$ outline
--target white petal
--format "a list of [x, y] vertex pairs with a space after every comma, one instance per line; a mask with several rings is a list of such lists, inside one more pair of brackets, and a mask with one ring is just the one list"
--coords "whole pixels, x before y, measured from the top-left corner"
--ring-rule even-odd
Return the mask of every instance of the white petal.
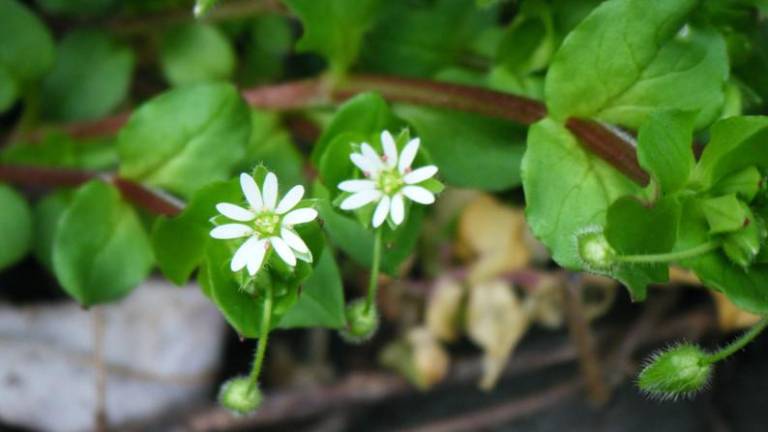
[[378, 167], [366, 157], [360, 154], [356, 153], [350, 154], [350, 159], [361, 171], [367, 175], [370, 175], [378, 172]]
[[304, 186], [298, 185], [290, 189], [288, 193], [281, 199], [277, 207], [276, 212], [278, 214], [283, 214], [287, 212], [297, 205], [299, 201], [303, 198], [304, 192]]
[[241, 207], [233, 204], [227, 203], [220, 203], [216, 205], [216, 208], [220, 213], [228, 218], [233, 220], [245, 222], [253, 220], [255, 216], [252, 212]]
[[390, 208], [390, 200], [389, 196], [383, 196], [376, 208], [373, 217], [372, 223], [374, 228], [378, 227], [383, 223], [387, 216], [389, 212]]
[[250, 256], [253, 254], [255, 249], [259, 243], [259, 239], [256, 237], [251, 237], [238, 248], [234, 255], [232, 261], [231, 259], [230, 267], [233, 272], [237, 272], [244, 268], [247, 264]]
[[247, 201], [254, 210], [261, 210], [263, 206], [263, 203], [260, 191], [254, 179], [250, 175], [243, 173], [240, 177], [240, 181], [242, 189]]
[[375, 189], [368, 189], [355, 193], [347, 198], [341, 203], [340, 208], [343, 210], [353, 210], [364, 206], [368, 204], [377, 200], [381, 196], [381, 192]]
[[428, 190], [422, 187], [418, 186], [406, 186], [402, 189], [402, 193], [408, 198], [415, 202], [422, 204], [432, 204], [435, 200], [434, 194]]
[[232, 239], [244, 237], [251, 235], [253, 232], [252, 228], [242, 224], [224, 224], [216, 227], [212, 229], [210, 233], [211, 237], [218, 239]]
[[403, 222], [405, 213], [404, 204], [403, 198], [401, 193], [397, 193], [392, 197], [391, 201], [390, 216], [392, 221], [395, 225], [399, 225]]
[[398, 154], [396, 145], [393, 137], [390, 132], [385, 130], [381, 134], [381, 141], [385, 156], [386, 156], [386, 165], [390, 167], [394, 167], [397, 163]]
[[403, 181], [408, 184], [414, 184], [419, 183], [432, 177], [437, 173], [438, 169], [435, 165], [430, 165], [421, 167], [407, 174], [403, 177]]
[[294, 250], [300, 253], [306, 253], [310, 251], [307, 246], [301, 237], [297, 234], [289, 229], [283, 228], [281, 231], [281, 236], [284, 241]]
[[379, 156], [373, 148], [367, 143], [361, 143], [361, 152], [364, 157], [370, 161], [373, 166], [377, 169], [383, 168], [384, 164]]
[[282, 238], [274, 236], [276, 237], [270, 237], [269, 240], [271, 244], [275, 251], [282, 260], [287, 264], [292, 267], [296, 265], [296, 257], [295, 255], [285, 241]]
[[274, 173], [269, 172], [266, 176], [264, 182], [262, 189], [262, 196], [264, 203], [264, 207], [270, 210], [274, 210], [277, 202], [278, 186], [278, 182], [277, 178]]
[[285, 225], [294, 225], [306, 223], [311, 221], [317, 218], [318, 214], [316, 210], [311, 208], [301, 208], [292, 211], [285, 215], [282, 222]]
[[250, 275], [252, 276], [256, 274], [260, 268], [264, 260], [268, 246], [267, 240], [259, 240], [247, 257], [247, 268]]
[[399, 161], [398, 162], [398, 168], [400, 172], [404, 174], [410, 167], [414, 160], [417, 154], [420, 144], [420, 138], [415, 138], [410, 140], [401, 152]]
[[365, 190], [374, 189], [376, 185], [374, 181], [368, 180], [347, 180], [338, 184], [338, 188], [343, 191], [348, 192], [357, 192]]

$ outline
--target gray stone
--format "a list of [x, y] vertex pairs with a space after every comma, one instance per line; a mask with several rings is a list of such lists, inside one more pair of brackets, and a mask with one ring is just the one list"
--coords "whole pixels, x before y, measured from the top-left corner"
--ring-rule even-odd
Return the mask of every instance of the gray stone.
[[[201, 400], [211, 389], [213, 376], [220, 360], [225, 324], [215, 307], [204, 297], [197, 286], [174, 287], [163, 281], [151, 280], [138, 288], [124, 300], [102, 308], [104, 320], [104, 360], [107, 372], [106, 411], [108, 420], [113, 425], [155, 416], [172, 407]], [[95, 310], [85, 311], [73, 303], [48, 305], [38, 305], [22, 308], [0, 303], [0, 418], [3, 422], [48, 431], [81, 431], [94, 429], [97, 403], [97, 372], [93, 355]]]

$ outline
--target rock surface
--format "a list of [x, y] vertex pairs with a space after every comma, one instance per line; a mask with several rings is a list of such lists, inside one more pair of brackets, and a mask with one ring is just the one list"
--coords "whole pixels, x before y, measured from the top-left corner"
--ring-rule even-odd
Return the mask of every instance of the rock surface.
[[[209, 393], [220, 358], [224, 335], [224, 322], [215, 308], [194, 285], [180, 289], [158, 280], [150, 280], [121, 302], [103, 308], [103, 348], [107, 377], [105, 405], [108, 422], [114, 425], [153, 416], [175, 406], [198, 400]], [[0, 304], [0, 422], [36, 429], [61, 432], [91, 430], [96, 426], [98, 372], [94, 355], [94, 332], [97, 310], [85, 311], [73, 303], [22, 307]]]

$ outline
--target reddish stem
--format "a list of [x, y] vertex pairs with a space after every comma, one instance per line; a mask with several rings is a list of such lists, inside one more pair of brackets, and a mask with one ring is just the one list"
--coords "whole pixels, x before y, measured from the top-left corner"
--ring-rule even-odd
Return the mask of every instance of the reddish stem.
[[95, 179], [101, 179], [114, 185], [121, 193], [125, 199], [155, 214], [171, 216], [178, 214], [183, 208], [183, 204], [173, 197], [130, 180], [120, 178], [110, 173], [102, 173], [63, 168], [53, 168], [34, 166], [0, 165], [0, 181], [30, 186], [61, 187], [75, 187]]

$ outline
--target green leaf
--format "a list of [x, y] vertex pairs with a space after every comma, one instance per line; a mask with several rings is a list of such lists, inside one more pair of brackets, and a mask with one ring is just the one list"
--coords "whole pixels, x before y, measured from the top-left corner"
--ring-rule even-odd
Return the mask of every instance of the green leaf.
[[212, 227], [210, 219], [218, 214], [215, 207], [220, 202], [240, 203], [243, 199], [239, 184], [236, 180], [226, 182], [218, 182], [205, 186], [195, 193], [192, 199], [181, 214], [173, 218], [159, 217], [154, 224], [151, 236], [152, 245], [158, 266], [165, 276], [177, 285], [186, 283], [193, 271], [202, 263]]
[[62, 190], [46, 196], [37, 203], [34, 209], [34, 223], [35, 227], [34, 246], [34, 253], [37, 259], [50, 270], [53, 271], [53, 254], [54, 240], [62, 217], [72, 201], [74, 193], [70, 190]]
[[579, 269], [583, 266], [575, 245], [577, 234], [594, 226], [604, 226], [608, 206], [619, 197], [630, 194], [638, 194], [639, 188], [616, 170], [600, 159], [582, 149], [576, 139], [562, 126], [550, 119], [545, 119], [530, 127], [527, 142], [527, 149], [522, 162], [522, 176], [527, 206], [526, 210], [527, 220], [534, 234], [552, 251], [553, 257], [561, 266], [571, 269]]
[[251, 123], [248, 108], [233, 86], [226, 84], [202, 84], [175, 89], [154, 98], [135, 111], [118, 135], [118, 146], [121, 162], [120, 172], [122, 176], [165, 188], [188, 197], [199, 188], [213, 181], [227, 179], [244, 154], [251, 130]]
[[[662, 199], [653, 206], [647, 206], [631, 195], [617, 200], [608, 209], [606, 218], [605, 235], [611, 246], [621, 255], [642, 255], [669, 252], [675, 245], [681, 211], [680, 205], [672, 199]], [[625, 283], [630, 290], [634, 301], [645, 299], [647, 285], [667, 281], [669, 272], [667, 264], [628, 264], [624, 263], [619, 265], [613, 276]]]
[[317, 327], [339, 328], [346, 324], [344, 312], [344, 292], [340, 274], [332, 250], [326, 247], [313, 273], [306, 281], [295, 305], [290, 308], [278, 325], [282, 328]]
[[727, 175], [752, 166], [757, 166], [761, 168], [768, 168], [768, 153], [765, 148], [768, 141], [768, 117], [760, 116], [742, 116], [724, 119], [717, 122], [710, 128], [710, 140], [704, 150], [694, 172], [694, 180], [703, 188], [707, 188]]
[[42, 106], [44, 114], [52, 120], [65, 121], [92, 119], [101, 117], [111, 112], [125, 99], [129, 88], [134, 64], [134, 53], [127, 47], [118, 43], [106, 33], [94, 30], [76, 30], [66, 35], [58, 45], [56, 63], [51, 73], [47, 75], [43, 83], [41, 97], [45, 102]]
[[14, 264], [26, 255], [30, 248], [32, 241], [32, 213], [26, 200], [7, 185], [0, 184], [0, 229], [0, 239], [2, 239], [2, 246], [0, 246], [0, 271]]
[[525, 74], [545, 68], [548, 64], [556, 48], [556, 41], [550, 5], [540, 0], [538, 1], [529, 1], [522, 4], [522, 9], [505, 31], [496, 55], [496, 62], [508, 71], [520, 74]]
[[[315, 184], [314, 192], [316, 197], [320, 198], [317, 208], [323, 221], [323, 228], [334, 245], [340, 248], [357, 263], [367, 267], [371, 266], [374, 235], [372, 231], [361, 224], [359, 220], [341, 213], [334, 208], [328, 199], [328, 191], [319, 184]], [[382, 250], [381, 267], [384, 272], [394, 275], [398, 274], [400, 264], [410, 255], [418, 240], [423, 216], [423, 207], [414, 204], [407, 211], [407, 216], [404, 223], [396, 231], [385, 230], [384, 243]]]
[[744, 227], [750, 213], [749, 208], [734, 195], [733, 194], [719, 197], [706, 199], [701, 201], [701, 207], [709, 225], [711, 234], [717, 234], [737, 231]]
[[722, 195], [735, 194], [745, 202], [749, 203], [756, 197], [762, 186], [764, 179], [759, 170], [754, 166], [749, 167], [726, 176], [716, 183], [709, 191], [714, 195]]
[[248, 85], [273, 81], [281, 76], [285, 67], [284, 61], [293, 45], [293, 33], [290, 18], [277, 13], [264, 13], [252, 18], [248, 42], [245, 47], [245, 51], [242, 57], [244, 69], [242, 75], [244, 83]]
[[750, 266], [754, 263], [761, 249], [767, 234], [765, 224], [762, 218], [756, 217], [747, 207], [747, 215], [742, 229], [728, 234], [723, 238], [723, 249], [726, 255], [733, 262], [748, 271]]
[[160, 61], [165, 78], [174, 86], [179, 86], [209, 81], [226, 80], [231, 76], [235, 68], [236, 58], [234, 50], [230, 42], [222, 32], [214, 26], [197, 23], [192, 23], [172, 28], [164, 33], [160, 49]]
[[318, 53], [327, 59], [334, 71], [338, 73], [345, 71], [354, 61], [358, 54], [363, 36], [370, 26], [375, 16], [378, 0], [285, 0], [285, 4], [297, 15], [302, 23], [304, 32], [296, 46], [299, 51], [312, 51]]
[[99, 138], [88, 140], [77, 140], [64, 133], [54, 132], [45, 136], [42, 141], [32, 144], [20, 144], [7, 147], [0, 151], [0, 162], [21, 165], [35, 165], [80, 168], [91, 170], [101, 170], [114, 169], [118, 162], [117, 151], [112, 138]]
[[387, 103], [379, 94], [370, 92], [360, 94], [350, 99], [340, 106], [316, 143], [311, 158], [318, 164], [332, 141], [342, 134], [372, 135], [393, 125], [395, 121]]
[[251, 114], [252, 124], [252, 133], [246, 151], [246, 155], [239, 166], [241, 171], [246, 171], [259, 164], [269, 167], [270, 171], [274, 172], [283, 184], [303, 184], [305, 180], [303, 171], [304, 163], [303, 157], [294, 144], [289, 132], [282, 128], [280, 114], [270, 112], [252, 110]]
[[691, 113], [678, 111], [663, 111], [651, 113], [639, 130], [637, 151], [640, 165], [648, 171], [659, 185], [663, 193], [670, 194], [684, 187], [687, 183], [695, 163], [692, 147], [693, 135], [693, 122], [696, 116]]
[[[739, 307], [745, 310], [759, 314], [768, 314], [768, 292], [765, 288], [768, 284], [768, 264], [752, 265], [747, 272], [742, 267], [732, 262], [720, 249], [707, 254], [680, 262], [683, 266], [692, 269], [703, 283], [708, 287], [722, 292]], [[709, 227], [700, 207], [691, 199], [684, 208], [681, 220], [685, 222], [680, 225], [679, 235], [675, 250], [686, 250], [700, 245], [709, 241]]]
[[684, 25], [687, 17], [697, 4], [696, 0], [610, 0], [602, 3], [567, 36], [554, 58], [546, 78], [546, 99], [551, 115], [560, 120], [570, 117], [595, 117], [607, 122], [633, 127], [639, 127], [651, 112], [661, 109], [699, 110], [696, 126], [706, 125], [718, 114], [724, 99], [723, 89], [728, 73], [728, 61], [725, 44], [719, 33], [708, 29], [699, 29]]
[[151, 268], [153, 260], [151, 246], [140, 220], [134, 210], [122, 201], [117, 190], [108, 184], [95, 180], [83, 186], [77, 191], [71, 204], [61, 217], [53, 245], [53, 264], [55, 275], [66, 292], [84, 306], [89, 306], [112, 301], [124, 296], [145, 279]]
[[509, 122], [473, 114], [426, 108], [402, 107], [396, 112], [412, 124], [421, 140], [423, 147], [428, 150], [431, 158], [440, 170], [439, 176], [449, 184], [461, 187], [469, 187], [492, 191], [497, 191], [512, 188], [520, 185], [520, 164], [524, 153], [525, 129]]
[[431, 77], [440, 69], [456, 63], [462, 54], [467, 51], [475, 36], [483, 30], [494, 26], [497, 18], [495, 10], [479, 10], [469, 1], [436, 0], [426, 2], [382, 1], [375, 25], [365, 37], [364, 46], [360, 54], [360, 64], [366, 70], [402, 76], [412, 76]]
[[19, 94], [18, 86], [14, 78], [6, 68], [0, 63], [0, 113], [1, 113], [10, 108], [16, 100]]
[[43, 24], [26, 6], [15, 0], [0, 0], [0, 41], [0, 65], [16, 80], [17, 85], [21, 87], [42, 77], [50, 68], [53, 64], [55, 54], [53, 41], [48, 30]]

